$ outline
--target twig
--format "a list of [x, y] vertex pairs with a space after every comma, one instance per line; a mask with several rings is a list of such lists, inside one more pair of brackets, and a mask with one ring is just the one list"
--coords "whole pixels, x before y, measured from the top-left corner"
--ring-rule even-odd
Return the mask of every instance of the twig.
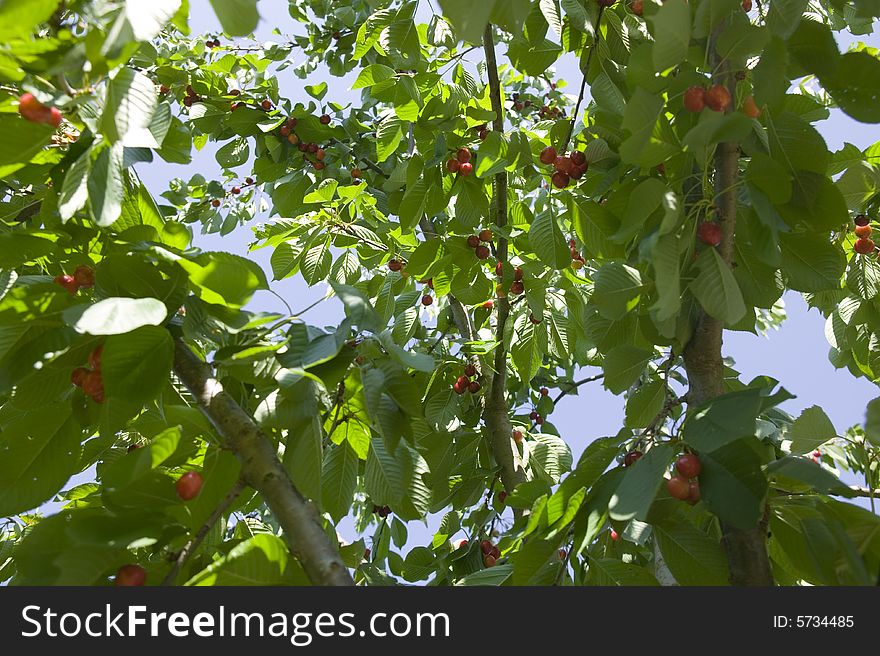
[[246, 486], [245, 482], [239, 479], [199, 528], [194, 536], [180, 551], [171, 569], [160, 584], [166, 586], [174, 585], [177, 576], [190, 557], [196, 552], [212, 528], [227, 511], [240, 495]]
[[559, 393], [553, 400], [553, 404], [556, 405], [563, 397], [579, 388], [580, 386], [603, 379], [606, 374], [602, 373], [573, 382], [567, 386], [567, 388]]
[[586, 70], [582, 70], [582, 80], [578, 98], [572, 116], [566, 137], [559, 150], [560, 154], [565, 153], [570, 142], [579, 114], [579, 109], [584, 97], [589, 67], [593, 54], [598, 46], [600, 22], [604, 11], [604, 6], [600, 6], [594, 28], [594, 42], [590, 47], [584, 66]]

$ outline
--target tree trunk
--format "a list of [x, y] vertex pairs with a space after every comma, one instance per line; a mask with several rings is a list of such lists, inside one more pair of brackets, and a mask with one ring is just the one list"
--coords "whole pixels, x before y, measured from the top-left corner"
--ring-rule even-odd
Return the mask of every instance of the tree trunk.
[[355, 584], [340, 556], [337, 543], [324, 531], [321, 517], [316, 508], [299, 493], [277, 457], [275, 446], [250, 417], [223, 388], [213, 376], [211, 368], [194, 353], [181, 338], [175, 338], [174, 373], [195, 398], [199, 408], [213, 424], [225, 446], [233, 452], [241, 463], [241, 476], [246, 483], [260, 493], [283, 529], [283, 536], [294, 556], [299, 560], [311, 582], [316, 585], [349, 586]]

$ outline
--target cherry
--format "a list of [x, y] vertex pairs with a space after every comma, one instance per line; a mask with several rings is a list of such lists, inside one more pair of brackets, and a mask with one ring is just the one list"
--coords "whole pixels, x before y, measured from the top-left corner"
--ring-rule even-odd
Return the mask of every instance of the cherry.
[[503, 263], [499, 261], [496, 265], [495, 269], [496, 277], [501, 278], [503, 277]]
[[82, 388], [85, 394], [91, 397], [97, 402], [103, 402], [104, 388], [102, 375], [97, 371], [92, 371], [85, 375], [82, 381]]
[[557, 152], [555, 148], [551, 146], [546, 146], [541, 152], [539, 158], [542, 163], [547, 164], [552, 164], [556, 160], [557, 156]]
[[521, 444], [523, 440], [523, 432], [517, 429], [512, 430], [512, 436], [516, 444]]
[[742, 0], [742, 7], [744, 11], [748, 13], [752, 10], [752, 6], [753, 6], [752, 0]]
[[178, 480], [175, 485], [176, 490], [178, 495], [182, 500], [187, 501], [191, 500], [198, 496], [201, 490], [204, 481], [202, 476], [197, 472], [191, 471], [182, 475]]
[[717, 84], [710, 87], [705, 94], [705, 104], [710, 109], [717, 112], [722, 112], [731, 104], [731, 97], [730, 93], [726, 87], [719, 84]]
[[426, 294], [421, 297], [421, 302], [423, 306], [428, 306], [432, 305], [434, 300], [432, 296], [427, 294]]
[[75, 281], [78, 286], [88, 288], [94, 286], [95, 280], [95, 275], [93, 270], [91, 267], [84, 265], [80, 265], [76, 267], [73, 276]]
[[675, 466], [678, 472], [685, 478], [693, 478], [698, 476], [701, 470], [701, 464], [699, 458], [694, 454], [689, 453], [681, 456], [676, 461]]
[[619, 535], [615, 529], [611, 528], [610, 531], [610, 537], [612, 541], [616, 541], [619, 539]]
[[102, 357], [103, 351], [103, 345], [99, 345], [90, 353], [87, 360], [89, 367], [95, 370], [100, 370], [101, 366]]
[[545, 387], [540, 387], [539, 392], [540, 396], [545, 397], [549, 396], [549, 389]]
[[370, 548], [365, 548], [363, 556], [363, 560], [364, 560], [368, 561], [370, 558], [371, 552]]
[[554, 167], [557, 171], [561, 171], [567, 174], [571, 171], [571, 165], [572, 163], [569, 157], [563, 156], [557, 156], [554, 162]]
[[581, 165], [577, 165], [573, 166], [569, 174], [571, 178], [577, 180], [581, 178], [585, 174], [588, 169], [588, 163], [585, 162]]
[[817, 449], [812, 452], [812, 456], [815, 458], [817, 458], [821, 457], [821, 451], [818, 449]]
[[706, 103], [706, 92], [704, 88], [700, 86], [693, 86], [684, 91], [684, 106], [687, 111], [696, 113], [702, 111]]
[[562, 189], [568, 186], [570, 179], [569, 175], [561, 171], [557, 171], [551, 178], [552, 184], [557, 188]]
[[473, 165], [469, 162], [465, 162], [460, 164], [459, 170], [459, 174], [463, 176], [469, 176], [473, 169]]
[[468, 391], [472, 394], [478, 394], [481, 389], [481, 384], [477, 381], [471, 381], [468, 385]]
[[868, 217], [863, 214], [859, 214], [854, 217], [854, 221], [855, 225], [860, 226], [864, 226], [868, 225], [870, 221]]
[[114, 586], [120, 587], [135, 586], [141, 586], [145, 585], [146, 577], [146, 572], [143, 567], [135, 564], [130, 564], [120, 567], [116, 574], [114, 581]]
[[657, 171], [660, 175], [664, 176], [666, 175], [666, 171], [665, 164], [661, 163], [656, 166]]
[[643, 15], [643, 0], [633, 0], [630, 5], [630, 8], [633, 13], [634, 14], [640, 17]]
[[454, 392], [460, 395], [464, 394], [468, 388], [468, 383], [461, 384], [458, 379], [453, 385]]
[[326, 155], [326, 153], [323, 149], [319, 148], [315, 151], [315, 156], [319, 161], [325, 159]]
[[756, 119], [761, 115], [761, 111], [758, 107], [752, 95], [749, 95], [744, 99], [743, 104], [743, 111], [747, 116], [751, 118]]
[[538, 419], [539, 415], [537, 411], [532, 410], [534, 411], [530, 412], [529, 417], [532, 421], [536, 421]]
[[484, 129], [483, 129], [478, 132], [478, 136], [481, 141], [485, 141], [485, 140], [488, 136], [488, 130]]
[[211, 205], [215, 208], [216, 208], [220, 207], [221, 203], [222, 202], [218, 199], [215, 199], [211, 201]]
[[307, 149], [309, 153], [316, 154], [319, 149], [318, 145], [316, 143], [312, 142], [307, 145]]
[[581, 260], [577, 259], [572, 259], [570, 267], [575, 270], [579, 270], [583, 268], [584, 264]]
[[697, 503], [701, 500], [701, 494], [699, 485], [698, 481], [694, 480], [689, 483], [689, 492], [688, 501], [691, 505], [695, 505]]
[[471, 248], [477, 248], [480, 244], [480, 238], [476, 235], [471, 235], [467, 237], [467, 245]]
[[306, 148], [305, 144], [301, 144], [299, 138], [296, 134], [292, 133], [287, 137], [289, 143], [293, 145], [300, 144], [300, 150], [304, 152], [305, 148]]
[[869, 254], [873, 252], [875, 247], [873, 240], [866, 238], [861, 238], [855, 241], [854, 248], [855, 252], [864, 255]]
[[512, 294], [517, 295], [524, 293], [524, 284], [520, 281], [515, 281], [511, 284], [510, 291]]
[[294, 117], [289, 117], [285, 122], [285, 126], [291, 129], [295, 128], [298, 124], [298, 120]]
[[89, 370], [84, 367], [77, 367], [72, 371], [71, 375], [70, 380], [73, 385], [77, 387], [82, 387], [84, 381], [86, 377], [90, 372]]
[[861, 225], [855, 227], [854, 232], [858, 238], [867, 238], [871, 236], [872, 230], [871, 225]]
[[471, 364], [467, 364], [464, 369], [464, 375], [468, 377], [473, 377], [477, 375], [477, 370], [475, 366]]
[[530, 321], [533, 325], [537, 325], [541, 323], [542, 320], [534, 316], [534, 314], [530, 314], [530, 318], [529, 316]]
[[74, 276], [67, 274], [62, 274], [54, 277], [54, 282], [65, 289], [68, 293], [72, 295], [76, 294], [78, 287], [74, 278]]
[[576, 166], [580, 167], [586, 164], [586, 158], [585, 154], [581, 151], [576, 150], [571, 152], [570, 156], [571, 160]]
[[494, 303], [492, 300], [488, 300], [483, 303], [482, 307], [485, 309], [491, 309], [494, 307]]
[[667, 489], [670, 495], [675, 498], [681, 500], [688, 500], [690, 493], [690, 485], [689, 480], [681, 476], [674, 476], [667, 481]]
[[353, 179], [361, 179], [362, 175], [362, 173], [361, 169], [357, 168], [353, 168], [350, 173], [350, 174]]
[[567, 556], [567, 552], [566, 550], [562, 548], [558, 550], [558, 556], [560, 560], [565, 560]]
[[241, 92], [239, 89], [231, 89], [228, 93], [230, 94], [229, 95], [233, 97], [237, 97], [240, 96]]
[[159, 93], [163, 95], [167, 95], [170, 92], [171, 88], [164, 84], [161, 84], [159, 88]]
[[456, 153], [456, 157], [460, 163], [467, 163], [471, 161], [472, 155], [470, 149], [463, 147], [458, 149]]
[[289, 137], [291, 133], [291, 128], [290, 128], [285, 125], [281, 127], [279, 131], [281, 136], [284, 137]]
[[[497, 546], [493, 545], [492, 550], [490, 554], [491, 555], [496, 559], [500, 558], [501, 552], [500, 554], [500, 550]], [[493, 535], [498, 535], [498, 533], [493, 531]]]
[[331, 117], [327, 114], [324, 114], [320, 117], [319, 122], [324, 125], [329, 125], [331, 121]]
[[628, 467], [631, 466], [643, 456], [642, 452], [638, 450], [632, 450], [634, 451], [627, 452], [624, 457], [623, 462], [624, 467]]
[[63, 117], [60, 111], [56, 108], [43, 105], [33, 94], [25, 93], [20, 96], [18, 109], [21, 116], [27, 120], [32, 122], [52, 125], [54, 128], [60, 127]]
[[514, 272], [514, 280], [517, 281], [521, 281], [523, 278], [524, 273], [521, 267], [515, 267]]
[[707, 221], [700, 224], [697, 231], [698, 238], [705, 243], [713, 247], [718, 246], [722, 240], [722, 233], [720, 225], [714, 222]]
[[537, 415], [539, 416], [535, 419], [535, 423], [538, 425], [542, 425], [544, 423], [545, 419], [541, 415]]
[[334, 40], [338, 40], [341, 38], [342, 34], [340, 31], [335, 31], [334, 33], [333, 31], [332, 37]]
[[395, 272], [399, 272], [403, 267], [402, 263], [398, 260], [394, 259], [390, 259], [387, 265], [389, 270]]
[[[235, 111], [245, 104], [243, 103], [233, 103], [230, 108], [231, 111]], [[192, 103], [187, 104], [186, 100], [190, 100], [185, 98], [184, 103], [187, 106], [191, 106]]]
[[482, 540], [480, 544], [480, 548], [483, 554], [487, 555], [491, 554], [494, 546], [491, 541], [487, 540]]
[[235, 186], [231, 188], [231, 193], [234, 195], [239, 195], [242, 191], [240, 187], [236, 186]]
[[454, 545], [456, 549], [460, 549], [464, 547], [468, 544], [468, 540], [465, 538], [461, 538], [463, 539], [458, 540]]
[[267, 111], [271, 110], [273, 106], [272, 101], [268, 99], [264, 99], [261, 103], [261, 108], [266, 111]]
[[495, 566], [497, 560], [495, 556], [491, 555], [485, 555], [483, 560], [485, 567], [489, 568]]
[[253, 185], [255, 181], [254, 180], [252, 177], [246, 177], [245, 182], [248, 185]]
[[508, 494], [506, 491], [503, 490], [498, 493], [498, 501], [502, 504], [504, 504]]
[[485, 260], [490, 256], [490, 250], [487, 246], [480, 244], [475, 249], [475, 253], [478, 259]]
[[483, 242], [491, 242], [493, 237], [492, 231], [488, 229], [485, 229], [479, 232], [479, 239]]

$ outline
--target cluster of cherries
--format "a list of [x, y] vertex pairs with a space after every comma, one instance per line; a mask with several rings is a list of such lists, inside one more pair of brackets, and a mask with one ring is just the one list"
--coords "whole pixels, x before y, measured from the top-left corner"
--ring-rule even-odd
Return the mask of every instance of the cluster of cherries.
[[183, 104], [187, 107], [192, 107], [193, 104], [202, 100], [202, 97], [196, 93], [191, 85], [187, 85], [185, 90], [186, 94], [183, 100]]
[[60, 274], [54, 278], [54, 283], [64, 288], [70, 295], [75, 295], [80, 288], [90, 288], [94, 286], [95, 282], [95, 275], [93, 269], [85, 265], [80, 265], [74, 271], [73, 275], [67, 274]]
[[[229, 189], [229, 194], [236, 196], [242, 193], [242, 187], [237, 185], [234, 186]], [[222, 201], [216, 198], [211, 200], [212, 207], [216, 208], [220, 207]], [[244, 185], [247, 186], [253, 186], [255, 183], [254, 179], [250, 177], [246, 177]]]
[[458, 377], [453, 385], [453, 389], [457, 394], [461, 395], [467, 392], [474, 394], [478, 393], [481, 389], [481, 385], [478, 380], [475, 380], [478, 374], [476, 367], [472, 364], [468, 364], [464, 368], [463, 374]]
[[377, 515], [381, 518], [385, 518], [389, 516], [392, 512], [391, 508], [386, 505], [382, 506], [374, 505], [372, 511], [373, 513]]
[[568, 243], [571, 257], [571, 268], [575, 270], [581, 270], [585, 265], [585, 259], [576, 246], [576, 241], [570, 238]]
[[472, 153], [466, 146], [458, 149], [454, 157], [449, 158], [446, 163], [447, 170], [451, 173], [463, 176], [468, 176], [473, 172]]
[[486, 567], [493, 567], [496, 563], [501, 554], [497, 546], [493, 544], [490, 540], [485, 539], [480, 542], [480, 548], [483, 555], [483, 562]]
[[[181, 500], [186, 501], [192, 500], [198, 496], [205, 481], [200, 473], [192, 471], [182, 475], [175, 484], [176, 491]], [[146, 582], [146, 571], [142, 566], [135, 564], [127, 564], [118, 569], [113, 584], [118, 587], [143, 586]]]
[[713, 111], [722, 112], [730, 105], [732, 98], [727, 88], [724, 85], [716, 84], [711, 86], [707, 89], [701, 86], [693, 86], [688, 88], [684, 93], [683, 101], [685, 109], [691, 112], [697, 113], [702, 111], [706, 107]]
[[474, 250], [477, 258], [483, 260], [488, 259], [491, 253], [490, 248], [485, 244], [491, 244], [493, 235], [490, 229], [484, 229], [477, 234], [479, 235], [471, 235], [467, 237], [467, 245]]
[[210, 39], [205, 42], [205, 46], [209, 48], [215, 48], [220, 47], [221, 43], [219, 39], [215, 38], [216, 39]]
[[82, 389], [85, 395], [90, 397], [97, 403], [102, 403], [105, 399], [105, 394], [101, 366], [103, 346], [99, 344], [89, 355], [87, 359], [87, 367], [78, 367], [73, 370], [71, 374], [70, 380], [73, 385]]
[[[546, 419], [538, 413], [537, 410], [532, 410], [529, 415], [530, 420], [537, 425], [542, 425]], [[541, 387], [538, 394], [542, 397], [547, 397], [549, 394], [549, 389], [546, 387]], [[519, 431], [514, 431], [514, 438], [518, 444], [521, 440], [521, 434], [520, 436], [520, 440], [517, 440], [516, 433]], [[533, 323], [540, 323], [540, 321], [535, 321], [534, 315], [530, 315]]]
[[[297, 124], [297, 119], [292, 117], [287, 119], [283, 125], [279, 128], [279, 135], [287, 140], [292, 145], [297, 146], [298, 150], [304, 154], [308, 160], [316, 170], [321, 170], [325, 168], [324, 160], [326, 156], [325, 150], [316, 143], [312, 142], [308, 143], [301, 141], [295, 131]], [[321, 121], [326, 116], [329, 124], [329, 115], [324, 115]], [[314, 159], [309, 158], [310, 154]]]
[[688, 502], [693, 505], [699, 502], [701, 497], [699, 484], [696, 478], [701, 472], [701, 464], [699, 459], [695, 454], [689, 453], [681, 456], [676, 460], [675, 467], [677, 474], [671, 477], [667, 482], [667, 489], [670, 495], [677, 499]]
[[[522, 269], [518, 266], [514, 268], [514, 279], [510, 287], [510, 293], [514, 295], [519, 295], [524, 293], [524, 286], [523, 279], [524, 273]], [[503, 263], [498, 262], [495, 269], [496, 275], [500, 280], [503, 276]], [[499, 296], [503, 296], [503, 289], [499, 289]]]
[[[434, 301], [433, 296], [426, 289], [425, 292], [421, 298], [421, 304], [426, 307], [432, 305]], [[427, 279], [420, 281], [424, 284], [431, 290], [435, 289], [434, 288], [433, 283], [433, 279]]]
[[551, 178], [552, 185], [560, 189], [567, 187], [572, 179], [577, 180], [581, 178], [588, 169], [588, 165], [585, 154], [581, 151], [576, 150], [566, 155], [559, 155], [553, 146], [547, 146], [541, 152], [539, 158], [542, 163], [553, 166], [555, 171]]
[[875, 242], [871, 239], [872, 229], [869, 218], [863, 214], [859, 214], [854, 219], [855, 226], [854, 231], [857, 239], [854, 244], [853, 248], [856, 253], [865, 255], [875, 252]]
[[20, 96], [18, 108], [19, 114], [25, 119], [31, 122], [50, 125], [56, 128], [60, 127], [63, 117], [62, 112], [57, 108], [44, 105], [31, 93], [25, 93]]

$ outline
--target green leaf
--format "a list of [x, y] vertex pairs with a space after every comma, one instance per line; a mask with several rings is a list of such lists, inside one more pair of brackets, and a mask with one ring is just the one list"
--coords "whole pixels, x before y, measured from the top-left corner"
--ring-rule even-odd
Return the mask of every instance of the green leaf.
[[59, 213], [63, 221], [67, 221], [84, 208], [88, 200], [88, 179], [91, 166], [90, 152], [85, 152], [74, 162], [65, 175], [59, 199]]
[[749, 388], [725, 394], [715, 398], [698, 407], [688, 418], [683, 427], [682, 438], [695, 449], [702, 453], [710, 452], [739, 439], [755, 434], [756, 419], [762, 408], [762, 388]]
[[504, 170], [508, 163], [507, 157], [508, 145], [502, 134], [493, 130], [488, 133], [486, 138], [481, 145], [479, 151], [479, 156], [476, 162], [475, 175], [480, 178], [488, 178]]
[[247, 36], [255, 30], [260, 18], [257, 8], [257, 0], [209, 0], [223, 28], [224, 32], [232, 36]]
[[620, 262], [611, 262], [601, 266], [594, 276], [594, 290], [591, 300], [591, 304], [595, 305], [599, 312], [604, 318], [615, 321], [621, 319], [628, 313], [636, 308], [640, 299], [642, 286], [641, 276], [638, 270]]
[[864, 425], [867, 440], [876, 446], [880, 446], [880, 396], [867, 404], [866, 417]]
[[626, 390], [638, 380], [654, 353], [649, 350], [627, 344], [622, 344], [611, 349], [606, 356], [603, 363], [603, 368], [605, 373], [604, 382], [606, 388], [614, 394], [619, 394]]
[[543, 361], [543, 356], [546, 350], [546, 332], [540, 324], [536, 325], [532, 323], [526, 315], [522, 314], [517, 317], [514, 327], [514, 338], [511, 344], [511, 355], [513, 363], [521, 378], [525, 381], [529, 381], [535, 376]]
[[552, 214], [548, 212], [543, 212], [536, 217], [532, 223], [529, 233], [529, 242], [537, 255], [543, 263], [552, 268], [559, 269], [564, 269], [569, 266], [571, 258], [567, 242]]
[[817, 292], [839, 289], [840, 280], [846, 266], [846, 260], [840, 247], [830, 242], [826, 236], [810, 232], [784, 233], [779, 235], [782, 257], [782, 270], [789, 288], [804, 292]]
[[803, 454], [811, 452], [818, 447], [836, 437], [837, 433], [831, 421], [820, 407], [815, 405], [805, 409], [801, 414], [791, 425], [785, 437], [792, 442], [789, 449], [792, 454]]
[[269, 288], [265, 275], [257, 263], [239, 256], [223, 252], [204, 252], [193, 259], [177, 258], [177, 262], [188, 274], [190, 283], [194, 286], [201, 299], [209, 303], [226, 304], [237, 309], [247, 303], [255, 291]]
[[150, 128], [158, 103], [157, 90], [152, 80], [145, 74], [130, 68], [121, 68], [113, 76], [107, 86], [101, 122], [102, 132], [111, 144], [120, 143], [126, 147], [159, 148], [161, 144], [157, 140]]
[[488, 22], [497, 0], [485, 0], [484, 2], [474, 3], [468, 0], [438, 0], [444, 15], [452, 25], [459, 39], [479, 45], [485, 27]]
[[142, 42], [149, 41], [156, 37], [180, 8], [181, 0], [155, 0], [148, 2], [140, 2], [136, 0], [126, 0], [122, 10], [107, 33], [107, 37], [101, 49], [102, 54], [110, 58], [120, 57], [124, 48], [134, 42]]
[[477, 571], [458, 580], [455, 584], [457, 586], [500, 586], [510, 578], [513, 572], [512, 564], [505, 563], [490, 568]]
[[271, 534], [263, 533], [254, 536], [237, 545], [225, 556], [213, 562], [187, 582], [186, 586], [252, 586], [290, 584], [285, 575], [288, 568], [289, 552], [287, 546], [281, 538]]
[[538, 43], [533, 43], [522, 38], [514, 38], [509, 44], [507, 56], [514, 68], [526, 75], [533, 76], [540, 76], [557, 60], [562, 53], [562, 48], [557, 44], [546, 39]]
[[[288, 431], [286, 448], [282, 462], [291, 479], [303, 495], [319, 504], [322, 504], [322, 478], [321, 471], [323, 459], [323, 451], [322, 446], [324, 435], [320, 418], [315, 408], [312, 415], [299, 423]], [[348, 446], [344, 444], [339, 446], [336, 450], [344, 449]]]
[[609, 508], [611, 518], [622, 521], [636, 519], [643, 521], [647, 518], [648, 511], [664, 480], [664, 475], [674, 455], [672, 448], [666, 444], [649, 449], [643, 456], [627, 469], [622, 480], [611, 497]]
[[330, 239], [328, 238], [311, 248], [303, 254], [300, 265], [301, 271], [306, 282], [311, 286], [326, 278], [329, 274], [332, 263], [332, 256], [330, 248]]
[[399, 207], [399, 213], [401, 228], [404, 232], [411, 232], [418, 224], [420, 220], [425, 214], [425, 207], [428, 190], [427, 183], [424, 178], [420, 178], [413, 184], [408, 186]]
[[686, 0], [667, 0], [654, 15], [650, 15], [646, 18], [651, 24], [655, 42], [652, 52], [655, 71], [662, 72], [679, 64], [686, 58], [690, 41], [691, 27], [691, 18], [689, 5]]
[[240, 137], [232, 140], [217, 150], [215, 157], [218, 163], [225, 168], [233, 168], [246, 163], [250, 155], [250, 149], [248, 141]]
[[739, 321], [744, 315], [746, 310], [742, 294], [732, 271], [714, 248], [706, 248], [699, 257], [697, 263], [700, 272], [697, 277], [690, 283], [689, 288], [706, 312], [711, 316], [730, 325]]
[[678, 583], [687, 586], [709, 585], [722, 586], [728, 584], [728, 570], [727, 561], [721, 544], [680, 516], [675, 516], [676, 521], [654, 525], [654, 535], [661, 553], [666, 564]]
[[[3, 454], [3, 465], [0, 469], [0, 516], [11, 516], [36, 508], [55, 494], [79, 468], [81, 434], [77, 422], [70, 418], [71, 407], [69, 403], [47, 405], [36, 412], [7, 417], [0, 438], [0, 450]], [[8, 415], [9, 404], [4, 409]]]
[[323, 463], [321, 483], [322, 489], [322, 507], [337, 522], [349, 513], [352, 504], [357, 482], [359, 460], [357, 455], [347, 442], [343, 442], [330, 450]]
[[65, 321], [78, 332], [93, 335], [117, 335], [130, 332], [144, 326], [158, 326], [166, 320], [167, 309], [164, 303], [154, 298], [133, 298], [117, 297], [104, 299], [92, 305], [80, 305], [71, 307], [63, 313]]
[[354, 90], [373, 86], [394, 78], [395, 74], [394, 69], [381, 64], [370, 64], [362, 69], [351, 88]]
[[807, 485], [815, 491], [821, 494], [841, 494], [845, 496], [850, 494], [848, 487], [836, 476], [820, 465], [807, 458], [795, 456], [785, 456], [768, 464], [766, 468], [767, 473], [775, 477], [778, 485], [784, 486], [790, 480]]
[[380, 163], [386, 160], [389, 156], [395, 152], [404, 136], [404, 128], [405, 124], [401, 119], [394, 117], [386, 117], [379, 125], [376, 136], [377, 160]]
[[649, 178], [642, 181], [631, 191], [619, 230], [613, 235], [612, 239], [620, 243], [626, 243], [639, 232], [650, 215], [659, 208], [668, 190], [667, 185], [657, 178]]
[[156, 397], [166, 383], [173, 361], [173, 343], [170, 335], [165, 328], [154, 326], [143, 326], [126, 334], [112, 335], [105, 342], [102, 360], [102, 372], [108, 396], [119, 397], [127, 401], [146, 403]]
[[764, 512], [764, 502], [767, 491], [767, 481], [761, 469], [761, 460], [753, 447], [745, 440], [737, 440], [709, 453], [703, 453], [700, 457], [702, 468], [700, 479], [701, 497], [711, 511], [722, 520], [740, 529], [749, 529], [757, 525]]
[[0, 41], [6, 43], [13, 39], [29, 37], [35, 26], [48, 20], [54, 14], [61, 0], [4, 0], [0, 5]]
[[0, 117], [0, 165], [29, 162], [47, 144], [54, 131], [53, 127], [48, 125], [29, 121], [13, 114], [3, 113]]
[[835, 73], [830, 77], [824, 77], [820, 80], [841, 109], [856, 120], [867, 123], [880, 123], [880, 72], [880, 60], [865, 51], [845, 53], [839, 60]]
[[365, 470], [365, 490], [374, 504], [381, 505], [396, 505], [401, 499], [404, 493], [404, 482], [407, 474], [402, 471], [401, 465], [386, 449], [384, 442], [381, 438], [372, 438]]
[[122, 143], [117, 143], [111, 146], [101, 148], [92, 164], [91, 173], [88, 178], [89, 203], [92, 219], [98, 227], [106, 227], [111, 225], [119, 218], [125, 193], [123, 178], [124, 154], [124, 147]]
[[319, 83], [314, 85], [306, 85], [304, 88], [307, 93], [311, 96], [319, 100], [323, 99], [327, 92], [328, 88], [326, 81], [323, 81]]
[[625, 426], [632, 428], [646, 427], [660, 412], [666, 399], [666, 384], [661, 380], [655, 380], [641, 386], [627, 400]]
[[634, 564], [622, 562], [614, 558], [590, 558], [587, 583], [592, 585], [605, 586], [658, 586], [659, 584], [653, 574], [645, 568]]

